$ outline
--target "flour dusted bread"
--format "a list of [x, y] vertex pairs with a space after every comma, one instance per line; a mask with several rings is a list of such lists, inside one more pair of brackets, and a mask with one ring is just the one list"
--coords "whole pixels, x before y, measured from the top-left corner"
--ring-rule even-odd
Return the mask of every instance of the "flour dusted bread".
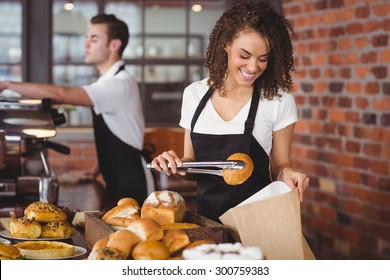
[[46, 202], [33, 202], [26, 208], [23, 215], [29, 219], [33, 219], [41, 223], [47, 223], [53, 221], [67, 221], [67, 216], [65, 212], [60, 208], [50, 203]]
[[26, 241], [24, 242], [20, 242], [15, 245], [20, 251], [21, 255], [22, 255], [29, 259], [51, 259], [71, 257], [75, 254], [75, 246], [63, 242], [53, 241]]
[[185, 249], [182, 254], [183, 258], [187, 260], [260, 260], [264, 259], [263, 253], [258, 247], [252, 246], [243, 246], [241, 243], [237, 242], [235, 243], [206, 244], [201, 245], [191, 248]]
[[164, 190], [165, 191], [156, 191], [151, 193], [144, 202], [141, 209], [141, 218], [151, 218], [157, 221], [161, 225], [165, 225], [173, 223], [179, 223], [183, 222], [185, 214], [185, 202], [182, 196], [176, 192]]
[[33, 239], [38, 238], [41, 236], [43, 230], [42, 225], [33, 219], [29, 219], [26, 217], [21, 217], [16, 219], [12, 219], [10, 223], [10, 233], [12, 237], [25, 238], [29, 238]]

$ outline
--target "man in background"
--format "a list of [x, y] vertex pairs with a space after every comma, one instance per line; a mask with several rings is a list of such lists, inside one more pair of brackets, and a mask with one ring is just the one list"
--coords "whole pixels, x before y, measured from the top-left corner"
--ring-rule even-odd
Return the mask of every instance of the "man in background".
[[98, 162], [98, 167], [94, 173], [96, 177], [100, 171], [106, 184], [106, 192], [105, 201], [109, 201], [104, 207], [111, 207], [120, 197], [131, 197], [136, 199], [141, 206], [147, 195], [147, 182], [145, 174], [145, 164], [141, 153], [143, 145], [145, 123], [138, 85], [135, 80], [125, 69], [125, 64], [121, 57], [129, 39], [129, 31], [126, 23], [111, 14], [98, 14], [91, 19], [86, 36], [85, 51], [85, 62], [95, 66], [101, 77], [95, 82], [89, 85], [73, 87], [45, 84], [6, 81], [0, 82], [0, 91], [7, 89], [18, 92], [25, 97], [41, 99], [50, 98], [56, 104], [69, 104], [79, 106], [92, 106], [93, 124]]

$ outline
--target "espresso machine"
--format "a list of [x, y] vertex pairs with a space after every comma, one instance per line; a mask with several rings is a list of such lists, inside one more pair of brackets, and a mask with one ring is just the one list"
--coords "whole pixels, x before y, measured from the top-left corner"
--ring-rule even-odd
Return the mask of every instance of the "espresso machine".
[[67, 122], [64, 114], [53, 108], [50, 99], [35, 100], [21, 99], [0, 99], [0, 207], [8, 207], [15, 203], [20, 204], [29, 203], [33, 201], [44, 201], [57, 204], [59, 188], [57, 181], [49, 165], [47, 158], [47, 149], [51, 149], [64, 154], [70, 154], [70, 149], [62, 144], [56, 143], [48, 140], [56, 135], [56, 127]]

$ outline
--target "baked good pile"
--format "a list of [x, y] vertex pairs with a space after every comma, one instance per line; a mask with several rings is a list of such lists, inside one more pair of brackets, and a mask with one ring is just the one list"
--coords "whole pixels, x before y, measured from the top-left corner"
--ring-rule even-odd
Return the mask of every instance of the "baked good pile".
[[67, 222], [67, 215], [62, 209], [48, 202], [33, 202], [27, 206], [27, 207], [24, 211], [24, 216], [19, 218], [12, 218], [10, 224], [10, 233], [12, 237], [33, 239], [44, 238], [66, 238], [72, 235], [71, 225]]
[[[129, 259], [142, 260], [182, 259], [181, 254], [184, 249], [188, 246], [197, 246], [200, 242], [192, 242], [184, 229], [200, 227], [199, 225], [191, 223], [184, 223], [185, 209], [185, 203], [183, 198], [177, 192], [169, 191], [157, 191], [150, 194], [144, 202], [141, 208], [135, 200], [131, 198], [123, 198], [118, 201], [117, 205], [104, 214], [102, 220], [113, 227], [118, 230], [105, 238], [98, 240], [94, 245], [88, 257], [91, 260], [106, 260], [119, 259], [124, 260]], [[205, 240], [201, 243], [213, 243], [215, 242]]]

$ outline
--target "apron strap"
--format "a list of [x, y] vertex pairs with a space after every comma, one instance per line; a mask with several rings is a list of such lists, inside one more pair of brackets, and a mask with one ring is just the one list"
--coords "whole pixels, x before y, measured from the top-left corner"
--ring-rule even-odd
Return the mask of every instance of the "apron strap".
[[246, 137], [251, 137], [254, 127], [255, 119], [257, 112], [259, 102], [260, 98], [258, 87], [257, 83], [255, 83], [254, 89], [253, 91], [251, 103], [250, 108], [248, 115], [248, 117], [245, 123], [245, 128], [244, 133]]
[[194, 127], [200, 115], [200, 114], [205, 106], [207, 102], [211, 96], [213, 90], [211, 86], [201, 100], [195, 112], [191, 122], [191, 131], [195, 130], [194, 129]]

